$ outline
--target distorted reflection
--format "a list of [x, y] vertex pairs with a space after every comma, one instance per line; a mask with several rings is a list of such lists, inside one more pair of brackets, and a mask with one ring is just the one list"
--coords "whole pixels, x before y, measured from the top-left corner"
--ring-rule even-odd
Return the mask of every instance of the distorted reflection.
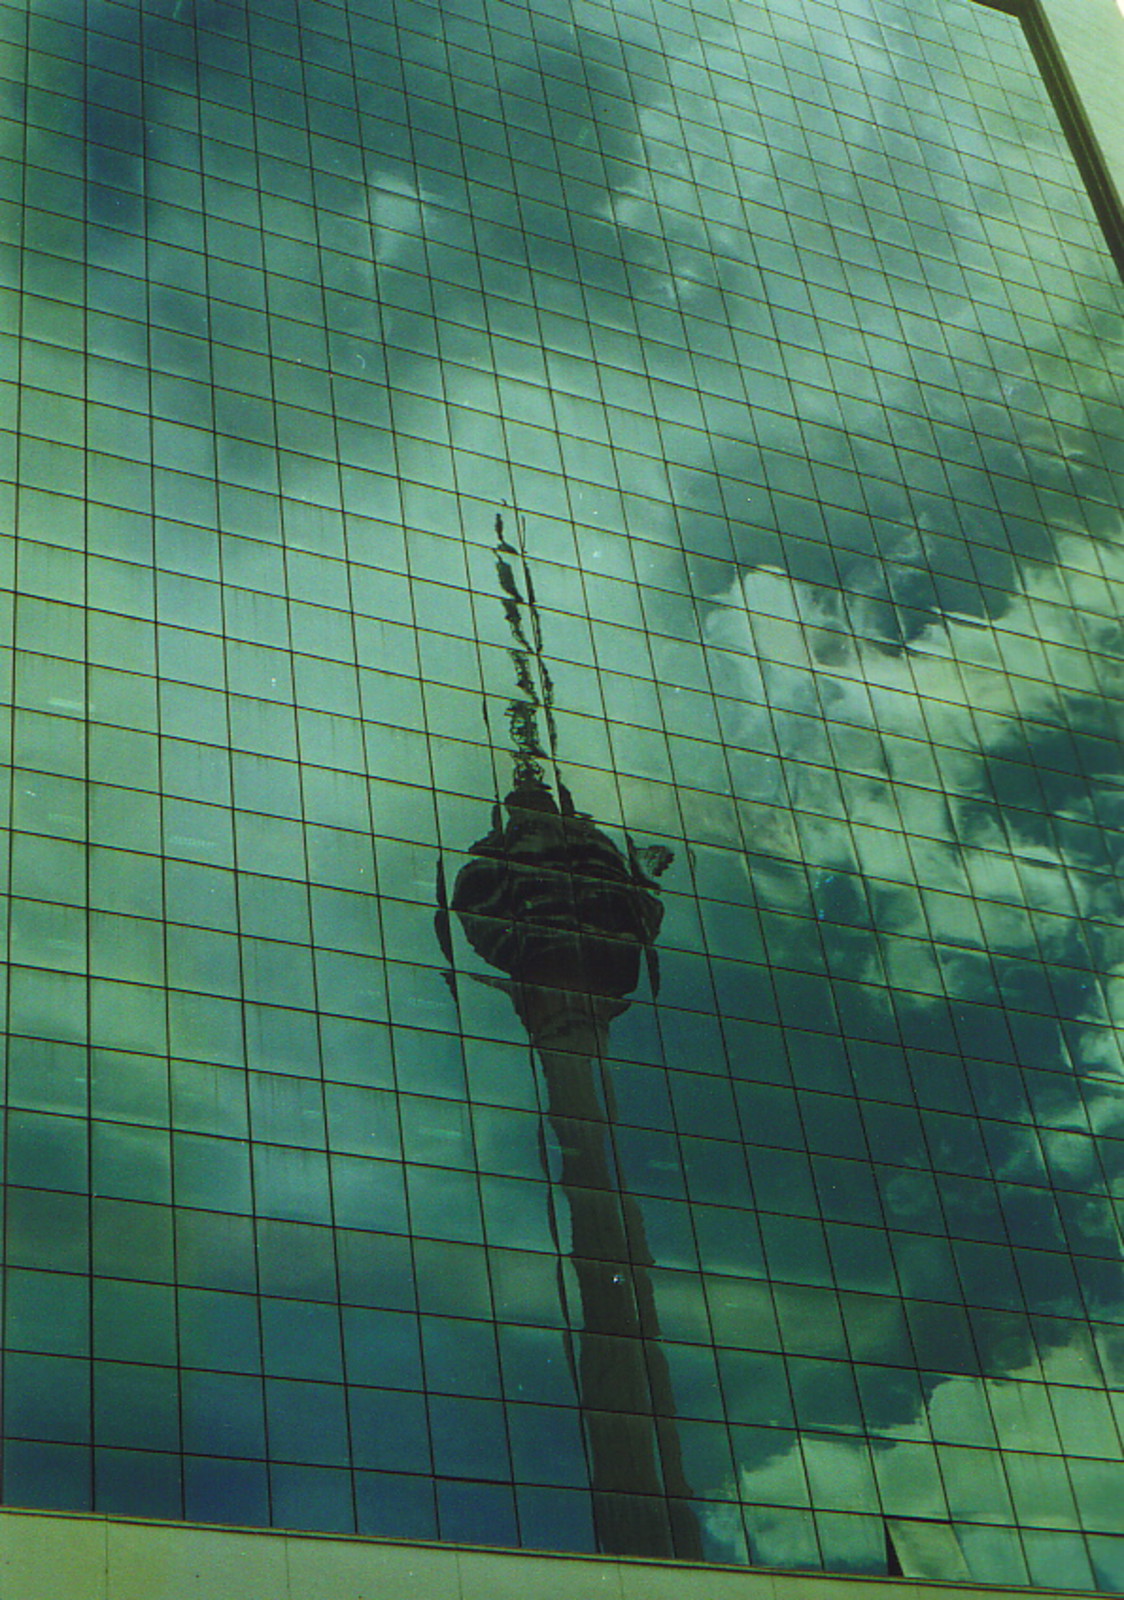
[[[508, 706], [514, 767], [512, 788], [493, 808], [492, 827], [470, 850], [470, 859], [456, 876], [448, 906], [443, 882], [439, 887], [438, 932], [452, 962], [449, 908], [455, 913], [471, 947], [504, 977], [475, 977], [506, 990], [537, 1054], [546, 1093], [546, 1115], [561, 1160], [558, 1178], [548, 1191], [554, 1243], [567, 1236], [579, 1303], [568, 1306], [565, 1275], [559, 1281], [580, 1404], [599, 1549], [620, 1554], [699, 1557], [703, 1549], [681, 1460], [669, 1368], [661, 1348], [642, 1208], [619, 1186], [609, 1136], [614, 1100], [603, 1069], [611, 1021], [627, 1009], [645, 959], [657, 988], [656, 941], [663, 915], [655, 878], [672, 862], [665, 847], [637, 848], [626, 834], [626, 853], [576, 807], [559, 771], [552, 681], [544, 658], [540, 617], [526, 556], [506, 542], [502, 517], [496, 518], [497, 568], [509, 627], [518, 692]], [[567, 1217], [556, 1214], [560, 1195]]]

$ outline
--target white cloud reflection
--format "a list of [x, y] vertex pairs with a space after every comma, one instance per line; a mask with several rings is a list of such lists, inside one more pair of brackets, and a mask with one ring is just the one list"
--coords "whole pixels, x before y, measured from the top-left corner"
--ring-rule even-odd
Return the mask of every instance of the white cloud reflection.
[[[781, 220], [778, 168], [832, 217], [833, 196], [813, 192], [819, 173], [812, 146], [785, 152], [780, 142], [786, 135], [804, 145], [803, 117], [817, 138], [835, 138], [832, 127], [814, 126], [813, 105], [804, 99], [788, 118], [749, 108], [740, 89], [723, 97], [702, 67], [707, 56], [718, 62], [736, 32], [732, 27], [714, 53], [677, 41], [668, 61], [685, 112], [693, 94], [702, 94], [699, 122], [670, 118], [666, 88], [645, 77], [650, 105], [633, 107], [618, 82], [621, 129], [593, 120], [578, 128], [569, 153], [602, 172], [595, 182], [583, 164], [568, 193], [558, 194], [545, 168], [518, 179], [526, 188], [495, 214], [460, 209], [450, 175], [431, 168], [426, 180], [391, 167], [389, 152], [371, 151], [366, 179], [330, 186], [316, 222], [325, 243], [344, 233], [343, 222], [369, 224], [375, 262], [383, 269], [377, 304], [364, 253], [339, 270], [354, 296], [333, 306], [341, 322], [339, 365], [358, 385], [347, 393], [349, 422], [347, 504], [371, 514], [369, 531], [352, 524], [350, 554], [379, 568], [386, 526], [399, 523], [399, 480], [414, 480], [410, 520], [415, 583], [391, 590], [389, 576], [380, 573], [379, 615], [411, 622], [428, 573], [440, 578], [440, 625], [471, 635], [473, 598], [463, 577], [452, 580], [425, 537], [455, 534], [455, 502], [472, 495], [484, 502], [509, 492], [507, 451], [531, 488], [542, 552], [559, 565], [629, 579], [662, 539], [658, 580], [643, 593], [654, 626], [681, 643], [694, 664], [699, 642], [678, 625], [686, 604], [678, 549], [667, 555], [674, 518], [665, 462], [682, 461], [698, 480], [722, 478], [694, 407], [696, 378], [705, 377], [709, 401], [720, 400], [723, 429], [742, 446], [770, 426], [797, 435], [829, 398], [813, 381], [826, 356], [814, 343], [826, 327], [853, 336], [847, 359], [867, 359], [865, 322], [899, 328], [898, 315], [919, 315], [929, 306], [928, 338], [947, 335], [956, 357], [973, 356], [958, 372], [932, 355], [932, 370], [951, 392], [968, 371], [984, 374], [974, 400], [984, 401], [991, 359], [983, 333], [970, 327], [975, 302], [964, 293], [955, 315], [946, 315], [948, 296], [934, 307], [931, 275], [944, 266], [949, 240], [957, 231], [975, 244], [985, 225], [976, 212], [970, 183], [941, 174], [951, 197], [933, 227], [941, 247], [929, 255], [886, 252], [902, 273], [891, 278], [875, 256], [858, 263], [824, 256], [831, 228], [808, 226], [799, 247], [780, 246], [767, 231]], [[1102, 977], [1086, 987], [1074, 1032], [1055, 1046], [1079, 1072], [1119, 1080], [1124, 1029], [1124, 945], [1117, 886], [1104, 863], [1084, 850], [1084, 825], [1120, 820], [1121, 778], [1110, 741], [1119, 734], [1122, 681], [1119, 617], [1124, 606], [1124, 557], [1117, 546], [1071, 531], [1058, 537], [1048, 561], [1022, 566], [1021, 578], [985, 617], [932, 606], [925, 623], [895, 632], [880, 585], [893, 562], [925, 570], [922, 537], [884, 563], [870, 559], [846, 589], [794, 578], [777, 566], [745, 563], [723, 591], [710, 593], [705, 609], [707, 655], [723, 704], [738, 793], [759, 845], [752, 876], [760, 896], [783, 908], [809, 911], [817, 889], [841, 874], [861, 883], [871, 905], [869, 961], [920, 1005], [944, 995], [978, 999], [988, 951], [1025, 959], [1042, 973], [1064, 964], [1075, 940], [1085, 939]], [[757, 1509], [754, 1559], [780, 1565], [818, 1564], [801, 1486], [812, 1480], [816, 1501], [842, 1515], [875, 1516], [881, 1504], [920, 1516], [933, 1501], [933, 1449], [922, 1441], [897, 1440], [871, 1449], [858, 1440], [814, 1435], [744, 1471], [741, 1487]], [[1042, 744], [1080, 731], [1087, 722], [1103, 741], [1106, 770], [1085, 771], [1055, 806], [1043, 790], [1014, 791], [999, 805], [988, 790], [989, 764], [1010, 761], [1019, 781], [1032, 787]], [[994, 1380], [950, 1379], [934, 1390], [927, 1413], [934, 1438], [946, 1441], [968, 1437], [969, 1416], [990, 1409], [1003, 1440], [1014, 1450], [1022, 1440], [1010, 1416], [1017, 1397]], [[1027, 306], [1026, 328], [1046, 327], [1047, 295], [1004, 275], [1001, 245], [987, 270], [997, 291], [984, 309], [1006, 359], [1021, 344], [1020, 313]], [[415, 337], [421, 323], [413, 296], [429, 286], [430, 247], [448, 247], [459, 263], [478, 258], [493, 275], [494, 290], [457, 281], [448, 260], [440, 301], [442, 353], [447, 365]], [[310, 409], [285, 464], [284, 488], [290, 499], [333, 507], [338, 464], [329, 445], [326, 461], [312, 450]], [[100, 335], [131, 348], [138, 281], [146, 269], [141, 229], [134, 244], [114, 229], [110, 259], [117, 276], [98, 291], [121, 298], [122, 321]], [[278, 308], [308, 286], [300, 253], [230, 280], [225, 294], [245, 293], [247, 317], [258, 303]], [[920, 384], [883, 364], [888, 449], [893, 428], [911, 426], [926, 409]], [[1074, 390], [1046, 394], [1035, 388], [1018, 416], [1008, 414], [1002, 426], [1014, 432], [1030, 415], [1071, 416], [1073, 431], [1085, 426], [1084, 404]], [[888, 172], [881, 135], [866, 124], [848, 158], [868, 165], [857, 173], [864, 195], [876, 197]], [[323, 379], [298, 356], [272, 362], [278, 391], [309, 407]], [[902, 127], [887, 127], [885, 138], [937, 165], [958, 169], [961, 152], [924, 139], [902, 111]], [[380, 855], [381, 887], [415, 903], [432, 883], [432, 862], [426, 857], [423, 891], [418, 891], [388, 847]], [[744, 357], [762, 360], [770, 406], [725, 390]], [[210, 428], [209, 400], [199, 385], [168, 390], [183, 425]], [[1106, 1085], [1101, 1098], [1072, 1103], [1075, 1128], [1118, 1117], [1120, 1098]], [[871, 6], [854, 53], [863, 66], [891, 68]], [[799, 283], [814, 300], [780, 357], [780, 310]], [[1085, 1139], [1055, 1158], [1056, 1169], [1084, 1182], [1095, 1155]], [[163, 273], [176, 294], [167, 304], [183, 308], [180, 255], [154, 252], [146, 270]], [[255, 189], [254, 157], [229, 146], [222, 150], [223, 173]], [[364, 629], [352, 663], [350, 637], [339, 647], [346, 664], [377, 670], [385, 663]], [[412, 113], [437, 136], [449, 132], [443, 101], [418, 97]], [[807, 46], [806, 17], [773, 7], [769, 26]], [[217, 384], [239, 386], [244, 369], [257, 385], [255, 352], [217, 369]], [[648, 20], [635, 8], [614, 18], [614, 28], [633, 28], [649, 66]], [[995, 151], [982, 133], [960, 127], [961, 149], [984, 164]], [[861, 89], [863, 74], [835, 56], [820, 65], [824, 75]], [[449, 789], [467, 794], [468, 745], [449, 758]], [[388, 780], [416, 776], [386, 734], [383, 738]], [[1055, 343], [1072, 350], [1091, 335], [1053, 326], [1044, 336], [1052, 364]], [[152, 449], [156, 467], [181, 468], [182, 435]], [[641, 492], [626, 515], [613, 473], [628, 471]], [[597, 767], [599, 726], [567, 751]], [[603, 485], [597, 476], [607, 471], [597, 445], [608, 436], [623, 447]], [[185, 134], [168, 173], [191, 172], [196, 159]], [[579, 800], [596, 805], [595, 783], [610, 787], [607, 775], [590, 771]], [[48, 345], [50, 311], [46, 299], [29, 304], [29, 329], [42, 317]], [[945, 1470], [950, 1497], [968, 1472], [968, 1456]], [[753, 36], [752, 48], [783, 58], [784, 39]], [[848, 235], [856, 214], [848, 201], [840, 205], [838, 239]], [[864, 433], [863, 417], [843, 411], [839, 432]], [[541, 273], [519, 254], [531, 240], [549, 269]], [[162, 89], [150, 84], [147, 103], [154, 123], [160, 122]], [[707, 179], [705, 217], [685, 179]], [[526, 1304], [510, 1312], [533, 1323], [539, 1312], [529, 1286]], [[535, 219], [524, 235], [511, 227], [524, 203]], [[889, 223], [875, 208], [861, 223], [871, 234]], [[113, 205], [142, 207], [124, 183]], [[396, 671], [413, 671], [398, 656], [397, 632], [388, 663]], [[498, 205], [502, 192], [483, 183], [479, 199]], [[541, 289], [542, 323], [533, 325], [528, 310]], [[599, 666], [611, 683], [613, 670], [607, 640]], [[431, 982], [444, 1007], [449, 1001], [435, 966]], [[538, 93], [560, 95], [559, 81], [543, 79]], [[191, 317], [220, 314], [201, 298]], [[237, 307], [224, 300], [220, 315], [237, 324]], [[885, 1359], [885, 1345], [875, 1338], [868, 1359]], [[725, 128], [721, 141], [712, 126], [716, 103]], [[379, 387], [389, 371], [394, 411]], [[865, 323], [840, 330], [840, 311]], [[724, 796], [714, 796], [714, 812], [730, 815]], [[552, 1277], [538, 1287], [545, 1300], [555, 1294]], [[544, 507], [558, 521], [542, 535]], [[337, 547], [316, 523], [326, 554]], [[150, 183], [169, 181], [153, 162]], [[213, 733], [221, 749], [228, 743], [224, 725]], [[816, 451], [800, 443], [799, 466]], [[361, 43], [366, 23], [355, 17], [356, 37]], [[212, 653], [208, 645], [200, 671], [209, 671]], [[452, 740], [436, 740], [434, 748], [452, 750]], [[274, 470], [271, 445], [262, 472]], [[316, 286], [312, 322], [321, 315]], [[858, 297], [845, 306], [844, 284]], [[600, 168], [607, 147], [615, 165]], [[619, 292], [625, 276], [634, 300]], [[274, 316], [273, 335], [282, 331], [282, 318]], [[640, 828], [651, 814], [628, 819]], [[729, 549], [729, 520], [720, 530]], [[706, 681], [700, 660], [696, 689]], [[638, 306], [648, 322], [632, 322]], [[996, 237], [1005, 227], [1001, 204]], [[484, 539], [491, 519], [479, 519]], [[1034, 476], [1025, 461], [1016, 471]], [[132, 366], [123, 382], [133, 388]]]
[[[1025, 568], [1020, 586], [992, 618], [936, 612], [906, 643], [888, 624], [888, 610], [866, 597], [799, 581], [779, 570], [761, 567], [738, 576], [709, 608], [705, 631], [720, 689], [730, 697], [726, 736], [744, 752], [741, 786], [751, 817], [757, 804], [766, 828], [785, 830], [781, 851], [815, 873], [852, 872], [865, 878], [878, 931], [889, 939], [918, 941], [886, 948], [893, 978], [922, 993], [930, 990], [935, 949], [991, 949], [1046, 962], [1064, 953], [1078, 923], [1086, 924], [1107, 970], [1084, 1015], [1080, 1064], [1120, 1070], [1124, 979], [1116, 959], [1122, 929], [1116, 888], [1101, 863], [1083, 853], [1084, 823], [1094, 822], [1099, 784], [1118, 788], [1112, 745], [1102, 736], [1106, 773], [1082, 773], [1052, 810], [1045, 790], [1034, 788], [1038, 746], [1059, 739], [1068, 760], [1071, 739], [1089, 719], [1102, 735], [1120, 730], [1121, 630], [1113, 617], [1124, 604], [1124, 553], [1073, 534], [1060, 540], [1058, 565]], [[793, 904], [807, 898], [805, 875], [771, 875], [764, 891]], [[997, 803], [989, 773], [1012, 761], [1021, 786]], [[942, 963], [945, 988], [958, 984], [954, 962]], [[1040, 771], [1049, 785], [1057, 759], [1046, 753]], [[974, 997], [974, 967], [965, 967], [964, 998]], [[786, 826], [782, 818], [804, 813], [811, 819], [805, 827]]]
[[[889, 1530], [906, 1577], [997, 1582], [995, 1560], [1020, 1562], [1009, 1539], [1015, 1526], [1064, 1527], [1068, 1519], [1063, 1443], [1055, 1432], [1052, 1409], [1034, 1370], [999, 1379], [953, 1377], [937, 1385], [925, 1414], [929, 1438], [868, 1440], [807, 1434], [741, 1472], [737, 1490], [747, 1509], [753, 1561], [783, 1567], [818, 1565], [821, 1557], [809, 1556], [810, 1527], [804, 1505], [817, 1507], [816, 1528], [824, 1565], [837, 1568], [852, 1564], [876, 1570], [882, 1554], [883, 1527]], [[1090, 1391], [1070, 1390], [1082, 1431], [1081, 1454], [1089, 1458], [1083, 1497], [1084, 1524], [1091, 1530], [1114, 1531], [1120, 1524], [1118, 1499], [1124, 1475], [1110, 1425], [1096, 1429], [1096, 1405], [1104, 1399]], [[1006, 1473], [994, 1451], [995, 1439], [1008, 1454]]]

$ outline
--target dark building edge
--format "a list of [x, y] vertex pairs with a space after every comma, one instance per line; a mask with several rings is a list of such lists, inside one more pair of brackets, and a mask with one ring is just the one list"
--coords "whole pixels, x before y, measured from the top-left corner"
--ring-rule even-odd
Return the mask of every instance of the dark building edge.
[[975, 0], [979, 3], [1015, 18], [1021, 25], [1090, 198], [1110, 252], [1120, 274], [1124, 279], [1124, 203], [1118, 195], [1086, 113], [1082, 99], [1037, 0]]

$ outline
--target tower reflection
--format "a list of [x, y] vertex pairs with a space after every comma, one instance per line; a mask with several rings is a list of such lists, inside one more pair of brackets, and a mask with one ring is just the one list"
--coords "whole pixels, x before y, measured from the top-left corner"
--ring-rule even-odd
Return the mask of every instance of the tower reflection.
[[[669, 1367], [662, 1349], [642, 1209], [621, 1185], [612, 1150], [613, 1096], [605, 1069], [611, 1022], [628, 1008], [645, 962], [656, 979], [655, 943], [664, 914], [655, 879], [673, 859], [664, 846], [638, 850], [627, 836], [624, 851], [576, 807], [558, 769], [552, 683], [543, 657], [540, 621], [526, 559], [505, 542], [502, 519], [497, 518], [497, 567], [514, 644], [511, 651], [520, 693], [509, 706], [515, 782], [494, 807], [490, 830], [473, 844], [446, 901], [442, 885], [437, 929], [452, 961], [451, 911], [473, 950], [503, 978], [478, 978], [506, 990], [538, 1059], [545, 1091], [545, 1117], [557, 1145], [556, 1178], [548, 1171], [553, 1232], [561, 1254], [565, 1235], [579, 1305], [571, 1306], [560, 1259], [559, 1283], [581, 1409], [598, 1545], [605, 1553], [700, 1558], [703, 1546], [682, 1463]], [[540, 719], [546, 730], [546, 749], [539, 737]]]

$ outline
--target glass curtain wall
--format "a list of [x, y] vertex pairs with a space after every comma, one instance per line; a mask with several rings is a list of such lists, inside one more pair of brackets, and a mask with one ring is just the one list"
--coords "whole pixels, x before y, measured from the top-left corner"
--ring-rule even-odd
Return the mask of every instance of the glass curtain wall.
[[1119, 1206], [1124, 1193], [1121, 655], [1124, 294], [1017, 23], [970, 0], [445, 0], [38, 0], [0, 5], [2, 284], [3, 741], [10, 746], [4, 1304], [4, 1502], [385, 1535], [1077, 1588], [1124, 1589], [1124, 1299]]

